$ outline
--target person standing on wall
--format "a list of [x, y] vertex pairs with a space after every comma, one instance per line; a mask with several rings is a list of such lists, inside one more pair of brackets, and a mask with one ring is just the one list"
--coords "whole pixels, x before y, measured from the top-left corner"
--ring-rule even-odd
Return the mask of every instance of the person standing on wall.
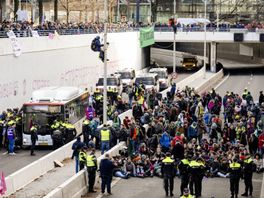
[[87, 168], [89, 183], [89, 188], [88, 186], [89, 192], [94, 193], [98, 191], [94, 190], [94, 186], [96, 177], [97, 164], [97, 160], [95, 154], [95, 149], [93, 148], [91, 152], [91, 153], [86, 156]]
[[111, 191], [111, 186], [113, 171], [114, 167], [115, 167], [113, 163], [110, 159], [110, 157], [108, 153], [106, 153], [105, 156], [105, 158], [101, 160], [100, 165], [100, 173], [102, 182], [101, 183], [101, 193], [104, 194], [105, 192], [105, 187], [107, 187], [107, 192], [110, 196], [112, 194]]

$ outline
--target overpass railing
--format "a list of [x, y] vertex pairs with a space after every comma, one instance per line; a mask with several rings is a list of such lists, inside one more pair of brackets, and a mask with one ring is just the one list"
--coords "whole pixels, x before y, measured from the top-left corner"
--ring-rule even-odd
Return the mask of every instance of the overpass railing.
[[[48, 36], [51, 34], [55, 34], [55, 30], [59, 35], [71, 35], [90, 34], [102, 33], [104, 28], [98, 28], [96, 29], [92, 28], [88, 28], [86, 29], [61, 29], [53, 30], [55, 29], [45, 30], [34, 30], [37, 31], [39, 36]], [[218, 27], [220, 28], [212, 27], [207, 27], [206, 31], [211, 32], [245, 32], [243, 33], [250, 32], [259, 32], [263, 33], [264, 29], [257, 29], [251, 28], [253, 29], [239, 28], [234, 28]], [[139, 31], [139, 27], [126, 27], [122, 28], [108, 28], [108, 32], [110, 33], [119, 32], [128, 32]], [[202, 32], [204, 31], [204, 27], [196, 26], [198, 27], [178, 27], [177, 30], [179, 32]], [[32, 37], [32, 33], [31, 30], [13, 30], [13, 31], [17, 37]], [[172, 32], [173, 30], [171, 27], [167, 26], [157, 26], [154, 28], [155, 32]], [[7, 33], [6, 31], [0, 31], [0, 38], [8, 38]]]

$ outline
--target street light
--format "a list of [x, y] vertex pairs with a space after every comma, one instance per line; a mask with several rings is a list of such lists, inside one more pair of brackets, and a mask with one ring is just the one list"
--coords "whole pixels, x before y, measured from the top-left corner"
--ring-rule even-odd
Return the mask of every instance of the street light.
[[107, 122], [107, 24], [108, 20], [107, 11], [107, 0], [104, 0], [104, 50], [103, 48], [104, 52], [104, 82], [103, 99], [103, 123], [106, 124]]
[[204, 61], [203, 66], [204, 72], [203, 77], [205, 80], [206, 76], [206, 12], [207, 4], [207, 0], [203, 0], [205, 8], [204, 9]]
[[[176, 31], [174, 30], [178, 30], [174, 28], [178, 28], [177, 27], [173, 27], [174, 31], [173, 43], [173, 73], [176, 73]], [[173, 22], [174, 26], [176, 26], [175, 20], [176, 18], [176, 0], [174, 0], [174, 15], [173, 17], [174, 23]]]

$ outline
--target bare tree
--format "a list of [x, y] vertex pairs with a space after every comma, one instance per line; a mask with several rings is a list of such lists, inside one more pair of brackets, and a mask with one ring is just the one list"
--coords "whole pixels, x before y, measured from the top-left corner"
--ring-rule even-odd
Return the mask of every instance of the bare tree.
[[71, 10], [72, 12], [77, 1], [75, 0], [59, 0], [61, 7], [65, 10], [66, 14], [66, 21], [68, 25], [69, 22], [69, 17]]

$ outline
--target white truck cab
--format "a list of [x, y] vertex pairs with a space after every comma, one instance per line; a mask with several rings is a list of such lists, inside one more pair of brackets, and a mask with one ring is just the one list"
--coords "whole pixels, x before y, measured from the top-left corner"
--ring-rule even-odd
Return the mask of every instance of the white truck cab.
[[[116, 74], [111, 74], [107, 76], [107, 92], [110, 93], [121, 95], [122, 91], [123, 91], [123, 87], [121, 82], [120, 75]], [[97, 80], [99, 81], [96, 83], [95, 93], [103, 93], [104, 85], [104, 79], [105, 78], [101, 77]]]
[[169, 86], [168, 73], [167, 68], [153, 68], [149, 70], [149, 73], [154, 73], [158, 75], [159, 86], [160, 90], [158, 91], [161, 91], [167, 89]]
[[127, 87], [127, 86], [132, 85], [133, 85], [135, 77], [135, 70], [131, 68], [127, 68], [120, 70], [115, 73], [120, 75], [121, 82], [123, 86], [124, 91]]
[[158, 93], [159, 89], [159, 85], [158, 76], [156, 73], [142, 73], [144, 74], [140, 74], [136, 76], [135, 81], [136, 84], [140, 84], [142, 82], [144, 85], [146, 90], [151, 90], [153, 87]]

